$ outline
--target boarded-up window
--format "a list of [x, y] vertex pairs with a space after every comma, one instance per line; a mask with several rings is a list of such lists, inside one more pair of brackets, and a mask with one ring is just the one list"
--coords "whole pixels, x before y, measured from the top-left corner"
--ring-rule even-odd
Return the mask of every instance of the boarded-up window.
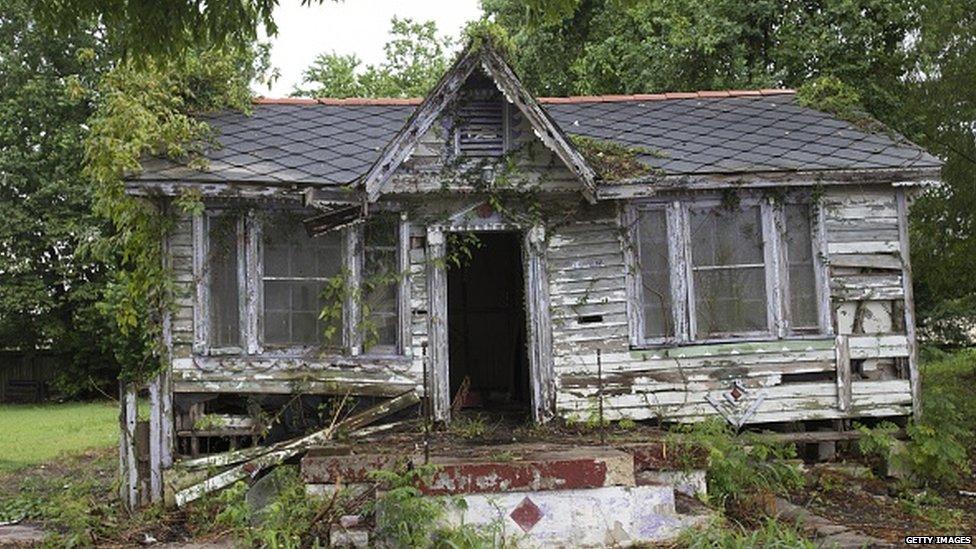
[[710, 338], [767, 331], [768, 327], [764, 258], [764, 248], [760, 206], [693, 208], [689, 209], [692, 279], [697, 338]]
[[[323, 345], [337, 346], [341, 339], [337, 330], [327, 342], [325, 335], [325, 323], [318, 318], [326, 304], [323, 294], [327, 281], [340, 273], [342, 262], [342, 250], [341, 231], [332, 231], [314, 238], [309, 236], [302, 225], [300, 214], [288, 212], [270, 213], [262, 226], [263, 256], [263, 342], [269, 345]], [[329, 305], [341, 307], [342, 303]]]
[[240, 312], [239, 243], [239, 216], [229, 214], [207, 215], [207, 256], [206, 260], [208, 281], [209, 345], [213, 348], [241, 347]]
[[363, 291], [363, 310], [365, 330], [364, 340], [368, 350], [377, 351], [395, 352], [398, 338], [398, 291], [400, 274], [398, 270], [398, 217], [393, 215], [376, 215], [368, 218], [364, 228], [364, 260], [362, 277]]
[[668, 253], [668, 237], [665, 209], [653, 209], [639, 211], [638, 230], [638, 249], [643, 317], [643, 335], [646, 340], [667, 338], [674, 335], [670, 282], [670, 267]]
[[814, 258], [812, 242], [811, 209], [809, 205], [791, 204], [784, 206], [785, 222], [785, 240], [789, 285], [789, 303], [792, 329], [803, 331], [817, 330], [818, 326], [818, 316]]

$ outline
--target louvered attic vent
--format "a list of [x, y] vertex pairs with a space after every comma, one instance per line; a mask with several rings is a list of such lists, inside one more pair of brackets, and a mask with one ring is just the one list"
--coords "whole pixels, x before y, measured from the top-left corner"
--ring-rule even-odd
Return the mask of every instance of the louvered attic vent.
[[470, 99], [461, 105], [457, 114], [458, 118], [458, 125], [456, 139], [457, 154], [470, 158], [491, 158], [501, 156], [505, 151], [505, 126], [504, 122], [505, 106], [500, 97], [493, 97], [489, 99]]

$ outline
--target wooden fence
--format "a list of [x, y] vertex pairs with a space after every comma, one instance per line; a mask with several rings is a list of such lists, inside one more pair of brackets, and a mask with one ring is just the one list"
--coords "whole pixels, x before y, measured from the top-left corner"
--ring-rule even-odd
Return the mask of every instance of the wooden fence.
[[48, 351], [34, 351], [28, 352], [22, 351], [0, 350], [0, 403], [19, 402], [38, 402], [47, 397], [51, 383], [64, 359], [63, 355]]

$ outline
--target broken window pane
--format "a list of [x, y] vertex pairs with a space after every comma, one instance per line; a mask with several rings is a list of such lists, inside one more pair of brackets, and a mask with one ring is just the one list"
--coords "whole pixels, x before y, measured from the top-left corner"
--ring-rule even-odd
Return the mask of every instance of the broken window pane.
[[364, 229], [365, 252], [362, 277], [363, 285], [363, 312], [365, 320], [364, 339], [367, 349], [394, 351], [398, 341], [398, 291], [400, 274], [398, 270], [398, 217], [394, 215], [374, 215], [366, 221]]
[[792, 204], [784, 206], [785, 220], [785, 238], [789, 283], [791, 326], [794, 330], [814, 330], [818, 328], [817, 293], [816, 295], [815, 266], [812, 243], [811, 209], [809, 205]]
[[712, 208], [691, 208], [690, 214], [693, 287], [698, 338], [719, 337], [768, 330], [763, 239], [760, 206], [723, 206]]
[[674, 336], [670, 283], [670, 268], [668, 252], [668, 236], [665, 210], [661, 209], [639, 211], [639, 230], [638, 253], [642, 291], [644, 330], [644, 339], [656, 339]]
[[207, 255], [206, 262], [209, 280], [209, 346], [216, 348], [237, 347], [241, 345], [239, 298], [240, 294], [238, 271], [238, 217], [229, 214], [211, 216], [207, 217]]
[[[305, 230], [301, 220], [306, 216], [298, 212], [275, 212], [267, 214], [262, 227], [263, 261], [264, 343], [271, 345], [338, 345], [341, 340], [341, 330], [334, 329], [327, 340], [325, 323], [319, 319], [320, 313], [327, 304], [323, 292], [327, 281], [340, 273], [342, 264], [342, 231], [334, 231], [312, 238]], [[341, 307], [341, 303], [329, 305]]]

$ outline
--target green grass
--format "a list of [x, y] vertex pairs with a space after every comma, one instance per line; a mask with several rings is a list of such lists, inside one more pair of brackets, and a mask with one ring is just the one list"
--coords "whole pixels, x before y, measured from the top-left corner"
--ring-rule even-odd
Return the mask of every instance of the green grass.
[[0, 473], [8, 473], [21, 468], [49, 461], [66, 452], [72, 453], [87, 449], [115, 445], [118, 440], [118, 405], [111, 402], [93, 402], [34, 405], [0, 405]]
[[976, 384], [976, 348], [959, 350], [951, 353], [931, 348], [922, 348], [920, 368], [924, 403], [927, 399], [942, 398], [950, 400], [959, 411], [960, 418], [965, 428], [976, 432], [976, 398], [973, 398], [973, 388]]

